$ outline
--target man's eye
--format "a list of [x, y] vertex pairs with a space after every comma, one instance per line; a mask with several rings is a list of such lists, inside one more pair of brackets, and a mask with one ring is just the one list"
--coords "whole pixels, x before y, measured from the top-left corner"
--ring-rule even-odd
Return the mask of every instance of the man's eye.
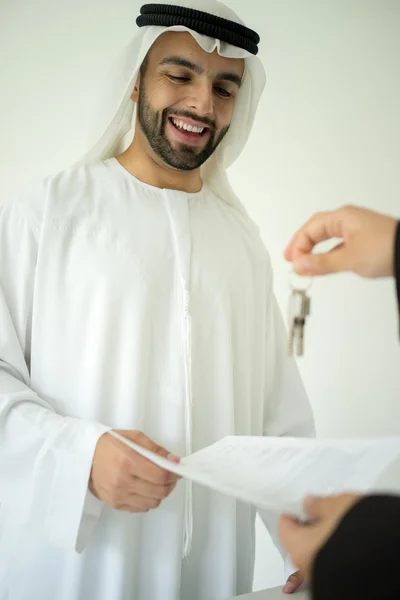
[[172, 81], [181, 82], [185, 82], [189, 81], [189, 78], [187, 77], [181, 77], [177, 76], [169, 75], [169, 77]]
[[225, 89], [220, 87], [216, 87], [215, 89], [218, 94], [223, 97], [225, 97], [227, 98], [231, 96], [231, 93], [226, 90]]

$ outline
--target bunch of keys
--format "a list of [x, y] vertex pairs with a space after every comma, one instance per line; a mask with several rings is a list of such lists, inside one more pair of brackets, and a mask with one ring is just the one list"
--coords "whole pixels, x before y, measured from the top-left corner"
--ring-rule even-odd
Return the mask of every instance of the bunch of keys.
[[306, 319], [309, 315], [311, 302], [310, 297], [307, 292], [311, 284], [306, 289], [301, 289], [291, 286], [292, 292], [289, 301], [289, 329], [288, 350], [289, 356], [293, 356], [294, 352], [298, 356], [302, 356], [304, 352], [304, 330]]

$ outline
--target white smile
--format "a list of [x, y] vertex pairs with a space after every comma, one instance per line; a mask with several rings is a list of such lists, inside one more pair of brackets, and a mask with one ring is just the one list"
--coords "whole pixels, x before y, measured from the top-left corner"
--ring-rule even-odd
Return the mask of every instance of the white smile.
[[182, 122], [174, 118], [171, 118], [171, 120], [175, 126], [179, 129], [187, 131], [193, 133], [201, 134], [207, 128], [203, 127], [196, 127]]

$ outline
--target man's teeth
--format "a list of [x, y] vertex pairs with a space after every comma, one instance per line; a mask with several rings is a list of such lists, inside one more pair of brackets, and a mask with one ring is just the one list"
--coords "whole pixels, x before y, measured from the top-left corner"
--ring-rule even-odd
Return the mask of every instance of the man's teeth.
[[182, 122], [175, 119], [172, 119], [173, 124], [177, 127], [184, 130], [195, 133], [201, 133], [203, 132], [205, 128], [203, 127], [195, 127]]

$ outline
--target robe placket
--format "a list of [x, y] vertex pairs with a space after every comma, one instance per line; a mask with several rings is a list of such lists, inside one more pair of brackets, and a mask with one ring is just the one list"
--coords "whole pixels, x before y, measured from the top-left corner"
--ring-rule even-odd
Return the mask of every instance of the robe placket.
[[[185, 441], [186, 455], [192, 454], [192, 371], [191, 367], [192, 355], [192, 334], [190, 302], [191, 298], [191, 273], [192, 241], [190, 225], [189, 204], [189, 197], [180, 193], [178, 194], [171, 190], [163, 190], [167, 210], [170, 222], [173, 245], [176, 257], [177, 272], [182, 315], [182, 354], [184, 363], [185, 383], [184, 387], [185, 393], [184, 401], [185, 407]], [[191, 481], [185, 481], [184, 525], [183, 558], [190, 554], [193, 532], [193, 509], [192, 486]]]

